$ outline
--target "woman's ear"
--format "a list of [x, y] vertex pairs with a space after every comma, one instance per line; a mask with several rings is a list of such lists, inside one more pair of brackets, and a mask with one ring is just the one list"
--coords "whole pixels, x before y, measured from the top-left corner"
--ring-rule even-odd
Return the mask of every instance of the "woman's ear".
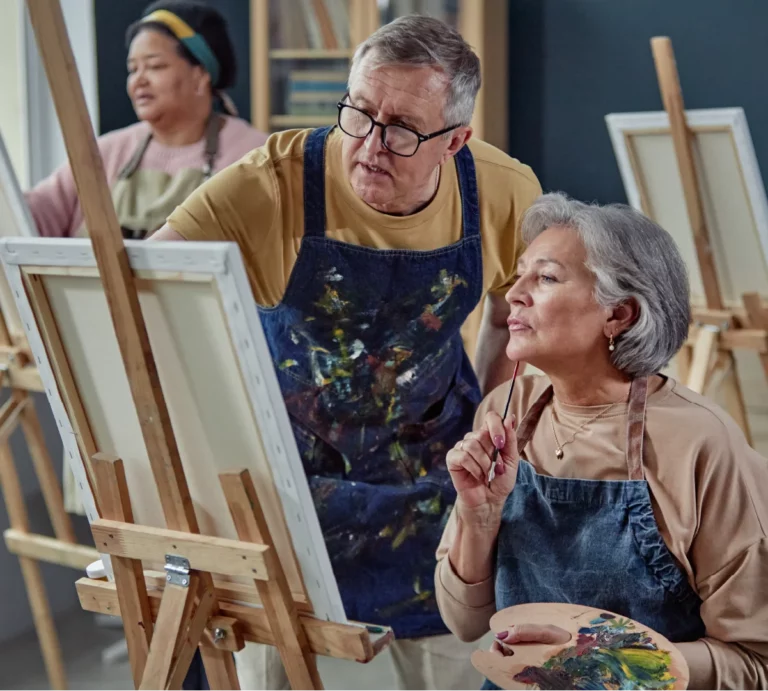
[[623, 333], [629, 329], [639, 316], [639, 306], [637, 302], [634, 298], [630, 299], [618, 305], [612, 309], [604, 327], [604, 331], [606, 338], [617, 338]]
[[196, 95], [201, 96], [211, 92], [211, 83], [210, 74], [203, 68], [199, 66], [195, 66], [195, 70], [199, 70], [195, 91]]

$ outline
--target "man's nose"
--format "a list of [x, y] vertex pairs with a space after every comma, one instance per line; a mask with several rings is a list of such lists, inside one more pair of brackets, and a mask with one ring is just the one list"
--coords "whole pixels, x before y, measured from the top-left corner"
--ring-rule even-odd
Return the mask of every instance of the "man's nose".
[[372, 154], [379, 153], [387, 150], [383, 143], [383, 132], [382, 128], [375, 124], [371, 131], [367, 136], [364, 144], [367, 151]]

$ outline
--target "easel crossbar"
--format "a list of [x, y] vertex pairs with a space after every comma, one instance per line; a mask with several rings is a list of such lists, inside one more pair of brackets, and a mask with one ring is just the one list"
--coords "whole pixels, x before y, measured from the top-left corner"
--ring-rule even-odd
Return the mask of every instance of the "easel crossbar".
[[[365, 663], [370, 661], [392, 641], [392, 631], [388, 631], [374, 642], [365, 626], [352, 624], [339, 624], [322, 621], [301, 612], [299, 618], [306, 633], [311, 651], [315, 654]], [[245, 641], [272, 645], [276, 643], [265, 609], [219, 600], [219, 616], [234, 618], [238, 623]], [[82, 608], [88, 611], [116, 616], [120, 616], [120, 608], [115, 585], [102, 580], [82, 578], [75, 583]], [[156, 620], [163, 591], [153, 588], [148, 591], [153, 620]]]
[[92, 522], [92, 531], [97, 548], [101, 551], [117, 557], [158, 562], [163, 561], [168, 554], [183, 555], [188, 561], [192, 570], [234, 577], [245, 577], [257, 580], [268, 580], [270, 576], [267, 559], [272, 549], [265, 545], [139, 525], [103, 519]]
[[38, 561], [55, 564], [83, 571], [90, 564], [99, 559], [99, 553], [93, 548], [83, 545], [64, 542], [58, 539], [42, 535], [27, 533], [14, 529], [8, 529], [3, 533], [7, 549], [11, 553], [21, 557], [28, 557]]

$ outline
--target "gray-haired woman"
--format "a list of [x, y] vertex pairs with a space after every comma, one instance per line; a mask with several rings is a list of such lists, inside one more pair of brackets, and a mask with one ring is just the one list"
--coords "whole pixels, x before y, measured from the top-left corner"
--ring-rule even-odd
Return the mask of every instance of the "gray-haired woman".
[[[526, 213], [521, 230], [527, 247], [519, 262], [517, 280], [506, 296], [510, 305], [508, 358], [533, 364], [547, 375], [523, 377], [516, 384], [509, 418], [501, 420], [509, 383], [488, 395], [478, 412], [474, 431], [448, 453], [446, 460], [459, 496], [438, 552], [436, 583], [440, 611], [451, 630], [464, 640], [474, 640], [489, 630], [489, 618], [498, 609], [530, 602], [568, 602], [605, 609], [638, 620], [677, 643], [690, 667], [690, 688], [768, 688], [768, 462], [750, 447], [736, 424], [718, 406], [659, 373], [685, 341], [690, 318], [687, 278], [683, 260], [668, 233], [629, 207], [588, 205], [551, 193], [540, 198]], [[500, 655], [521, 642], [566, 643], [571, 636], [558, 626], [522, 626], [498, 633], [494, 648]], [[500, 448], [494, 482], [487, 484], [493, 447]]]

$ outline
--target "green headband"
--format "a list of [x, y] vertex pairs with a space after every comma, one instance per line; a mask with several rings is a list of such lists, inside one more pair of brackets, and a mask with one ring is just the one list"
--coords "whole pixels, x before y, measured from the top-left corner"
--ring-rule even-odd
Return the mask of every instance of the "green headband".
[[148, 15], [141, 20], [142, 23], [152, 22], [161, 24], [167, 27], [173, 34], [201, 64], [210, 74], [212, 84], [215, 88], [218, 81], [220, 68], [219, 63], [203, 36], [196, 32], [185, 22], [175, 14], [167, 10], [157, 10]]

